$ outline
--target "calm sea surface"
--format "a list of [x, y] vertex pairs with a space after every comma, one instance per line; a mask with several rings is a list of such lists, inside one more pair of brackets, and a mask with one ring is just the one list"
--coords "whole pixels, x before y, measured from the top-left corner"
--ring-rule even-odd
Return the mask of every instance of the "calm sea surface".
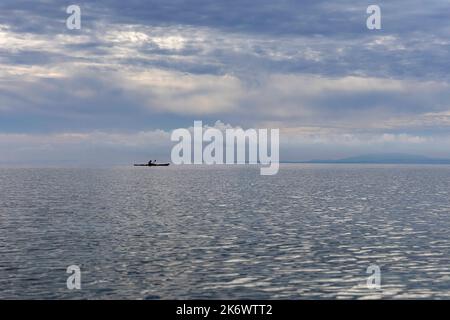
[[[244, 298], [266, 299], [360, 298], [450, 298], [450, 166], [302, 165], [282, 165], [277, 176], [260, 176], [258, 167], [235, 166], [229, 167], [191, 167], [92, 169], [0, 169], [0, 299], [32, 298], [99, 299], [123, 298], [127, 299]], [[68, 265], [80, 265], [82, 290], [70, 291], [66, 286]], [[381, 290], [369, 290], [366, 285], [368, 267], [375, 264], [381, 268]]]

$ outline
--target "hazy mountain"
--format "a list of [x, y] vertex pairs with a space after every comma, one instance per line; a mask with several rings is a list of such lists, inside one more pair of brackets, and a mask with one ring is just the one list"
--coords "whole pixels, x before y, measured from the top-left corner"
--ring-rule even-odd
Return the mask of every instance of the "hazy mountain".
[[426, 156], [395, 153], [390, 153], [388, 154], [373, 154], [363, 155], [352, 157], [334, 160], [314, 160], [308, 161], [305, 163], [362, 163], [385, 164], [450, 164], [450, 159], [431, 158]]

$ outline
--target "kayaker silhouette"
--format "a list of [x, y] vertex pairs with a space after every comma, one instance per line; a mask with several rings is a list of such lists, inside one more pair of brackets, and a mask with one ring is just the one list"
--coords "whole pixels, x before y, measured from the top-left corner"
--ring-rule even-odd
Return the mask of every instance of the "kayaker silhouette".
[[149, 163], [139, 164], [134, 164], [135, 167], [166, 167], [170, 165], [170, 163], [157, 163], [157, 161], [155, 160], [153, 161], [151, 160], [147, 162]]

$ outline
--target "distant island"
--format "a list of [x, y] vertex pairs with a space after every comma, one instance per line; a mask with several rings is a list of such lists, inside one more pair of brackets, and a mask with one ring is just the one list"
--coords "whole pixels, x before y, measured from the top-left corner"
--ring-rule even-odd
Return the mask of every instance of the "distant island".
[[345, 158], [341, 159], [331, 160], [315, 160], [299, 162], [297, 163], [320, 163], [327, 164], [325, 163], [334, 164], [450, 164], [450, 159], [432, 158], [424, 156], [419, 155], [415, 155], [396, 153], [388, 153], [386, 154], [371, 154]]

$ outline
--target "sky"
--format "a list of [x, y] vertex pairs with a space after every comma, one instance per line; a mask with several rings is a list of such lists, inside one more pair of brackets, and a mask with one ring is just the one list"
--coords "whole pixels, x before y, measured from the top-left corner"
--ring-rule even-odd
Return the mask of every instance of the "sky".
[[[331, 1], [309, 0], [300, 1], [286, 0], [158, 0], [41, 1], [1, 0], [0, 5], [0, 165], [118, 165], [151, 159], [168, 160], [173, 144], [169, 136], [173, 129], [192, 127], [194, 120], [201, 120], [207, 127], [280, 128], [281, 160], [333, 159], [362, 154], [399, 152], [450, 158], [450, 0]], [[366, 27], [367, 7], [374, 4], [381, 7], [382, 30], [370, 30]], [[81, 30], [68, 30], [66, 7], [71, 4], [81, 6]]]

